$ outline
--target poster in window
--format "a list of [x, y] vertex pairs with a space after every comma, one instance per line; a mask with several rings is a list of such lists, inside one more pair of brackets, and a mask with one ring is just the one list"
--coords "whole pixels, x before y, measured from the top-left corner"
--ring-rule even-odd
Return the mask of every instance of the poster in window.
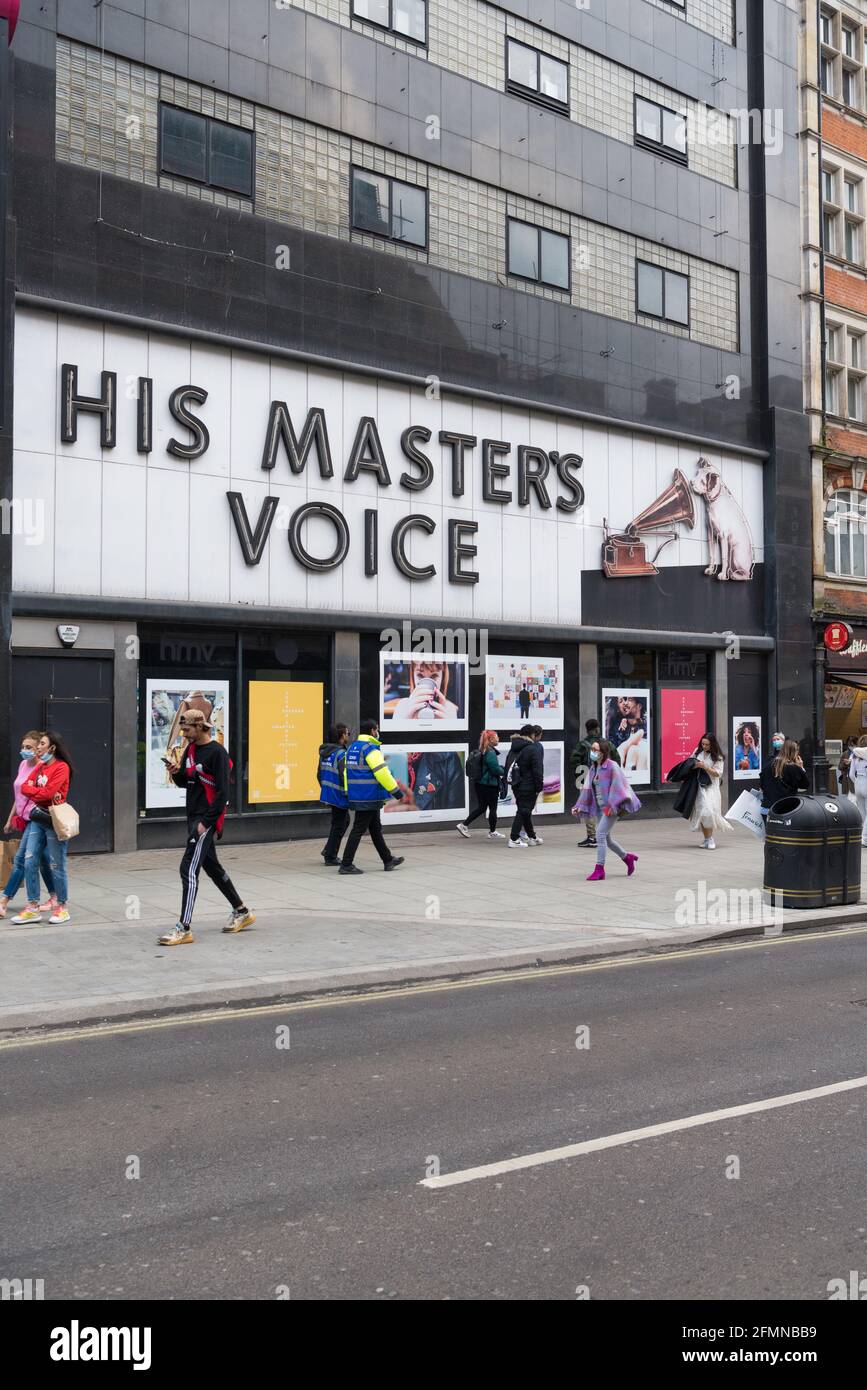
[[414, 792], [416, 805], [409, 807], [390, 798], [382, 804], [382, 822], [388, 826], [439, 821], [462, 821], [468, 813], [468, 785], [465, 773], [465, 766], [468, 749], [466, 744], [433, 744], [425, 747], [417, 745], [383, 745], [382, 750], [387, 766], [395, 778]]
[[250, 680], [248, 690], [248, 801], [250, 805], [297, 802], [319, 802], [320, 790], [316, 774], [323, 728], [324, 686], [322, 682]]
[[[553, 742], [549, 743], [542, 741], [544, 764], [542, 790], [538, 797], [532, 815], [561, 814], [564, 810], [564, 742]], [[516, 804], [512, 787], [507, 785], [507, 795], [499, 800], [499, 814], [513, 814]], [[503, 768], [511, 745], [507, 743], [500, 743], [496, 749], [497, 758]]]
[[179, 677], [163, 676], [146, 680], [145, 735], [145, 809], [183, 808], [185, 804], [185, 790], [174, 785], [162, 758], [170, 757], [177, 766], [186, 746], [181, 722], [188, 709], [200, 710], [213, 727], [212, 736], [230, 752], [228, 745], [229, 715], [229, 682], [225, 680], [205, 680], [198, 683], [183, 675]]
[[393, 731], [410, 732], [414, 734], [466, 730], [468, 726], [467, 704], [468, 660], [467, 655], [449, 656], [439, 653], [422, 653], [382, 651], [380, 655], [380, 730], [384, 733]]
[[563, 659], [554, 657], [540, 657], [487, 655], [485, 667], [485, 725], [507, 736], [526, 723], [536, 724], [543, 728], [560, 729], [564, 728], [564, 690]]
[[762, 759], [761, 735], [762, 725], [762, 716], [735, 716], [732, 721], [733, 756], [732, 767], [733, 780], [758, 780]]
[[602, 721], [603, 735], [618, 752], [623, 769], [631, 785], [649, 785], [651, 778], [651, 704], [649, 688], [612, 688], [602, 689]]
[[706, 691], [702, 688], [663, 688], [660, 692], [660, 717], [661, 774], [664, 779], [670, 770], [680, 762], [693, 754], [707, 728], [706, 723]]

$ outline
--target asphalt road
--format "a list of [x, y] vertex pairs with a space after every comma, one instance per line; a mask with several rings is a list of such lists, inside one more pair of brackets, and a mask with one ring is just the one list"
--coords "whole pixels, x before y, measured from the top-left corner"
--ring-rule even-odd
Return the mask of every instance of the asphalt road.
[[827, 1299], [829, 1280], [867, 1271], [867, 1090], [855, 1089], [433, 1191], [420, 1179], [867, 1075], [867, 930], [801, 937], [565, 969], [558, 973], [343, 1001], [0, 1049], [0, 1277], [43, 1278], [46, 1298], [125, 1299], [423, 1298], [590, 1299]]

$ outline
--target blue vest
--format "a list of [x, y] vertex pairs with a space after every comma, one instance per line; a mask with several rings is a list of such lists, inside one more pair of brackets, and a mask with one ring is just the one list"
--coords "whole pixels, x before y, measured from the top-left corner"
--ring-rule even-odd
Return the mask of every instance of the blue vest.
[[376, 779], [373, 773], [367, 766], [365, 759], [371, 751], [380, 747], [379, 742], [355, 740], [346, 751], [346, 785], [349, 806], [353, 809], [368, 809], [390, 798], [390, 793], [385, 790]]
[[320, 761], [319, 768], [321, 786], [320, 795], [320, 801], [346, 810], [348, 803], [347, 798], [343, 785], [343, 767], [344, 749], [339, 747], [334, 749]]

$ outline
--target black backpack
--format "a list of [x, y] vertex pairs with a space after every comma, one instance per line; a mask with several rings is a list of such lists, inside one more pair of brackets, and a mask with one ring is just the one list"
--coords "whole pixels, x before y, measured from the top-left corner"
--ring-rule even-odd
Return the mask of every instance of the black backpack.
[[480, 749], [474, 748], [469, 754], [466, 760], [465, 767], [465, 772], [468, 779], [471, 783], [477, 783], [481, 780], [483, 769], [483, 756]]

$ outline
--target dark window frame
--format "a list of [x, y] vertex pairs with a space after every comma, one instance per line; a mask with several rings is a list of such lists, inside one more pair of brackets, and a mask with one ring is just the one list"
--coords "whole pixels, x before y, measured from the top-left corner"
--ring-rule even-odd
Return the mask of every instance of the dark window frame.
[[[352, 164], [350, 168], [350, 222], [351, 230], [366, 235], [374, 236], [382, 240], [420, 252], [429, 253], [429, 225], [430, 221], [429, 200], [429, 190], [426, 186], [412, 184], [406, 179], [382, 173], [364, 166]], [[383, 179], [387, 182], [389, 191], [389, 227], [393, 227], [393, 201], [392, 190], [395, 183], [414, 189], [424, 195], [424, 241], [423, 245], [395, 236], [391, 230], [387, 233], [378, 232], [365, 227], [357, 226], [355, 219], [355, 177], [356, 173], [368, 175], [373, 178]]]
[[383, 24], [366, 16], [362, 16], [356, 13], [355, 6], [355, 0], [351, 0], [350, 9], [350, 17], [351, 21], [369, 25], [382, 33], [389, 33], [402, 40], [427, 49], [429, 34], [429, 15], [428, 0], [421, 0], [424, 10], [424, 39], [418, 39], [399, 30], [394, 27], [394, 0], [389, 0], [388, 6], [389, 16], [389, 24]]
[[[654, 106], [662, 113], [668, 113], [677, 117], [684, 119], [681, 113], [654, 100], [635, 92], [633, 100], [633, 141], [635, 146], [645, 149], [679, 164], [684, 167], [689, 167], [689, 146], [687, 142], [683, 153], [661, 141], [657, 142], [649, 137], [640, 135], [637, 128], [637, 107], [639, 101]], [[664, 122], [661, 122], [661, 128], [664, 129]]]
[[[253, 205], [254, 199], [256, 159], [256, 139], [254, 130], [167, 102], [159, 99], [158, 106], [158, 147], [157, 156], [159, 177], [177, 178], [199, 187], [204, 187], [227, 196], [241, 199]], [[163, 111], [181, 111], [185, 115], [201, 118], [205, 122], [206, 132], [206, 148], [205, 153], [206, 175], [204, 181], [187, 174], [176, 173], [163, 167]], [[223, 126], [235, 131], [240, 131], [250, 137], [250, 192], [246, 194], [222, 184], [211, 182], [210, 177], [211, 148], [210, 129], [212, 125]]]
[[[529, 222], [522, 218], [510, 216], [507, 212], [506, 219], [506, 276], [531, 284], [544, 287], [571, 297], [572, 283], [571, 235], [553, 231], [552, 229]], [[538, 277], [526, 276], [510, 269], [511, 253], [511, 229], [513, 224], [531, 227], [538, 234], [546, 232], [553, 236], [562, 238], [567, 244], [567, 272], [568, 282], [566, 287], [544, 280], [541, 275], [541, 236], [538, 235], [539, 254], [538, 258], [540, 273]]]
[[[505, 38], [504, 58], [505, 90], [509, 93], [533, 102], [557, 114], [570, 115], [571, 81], [570, 63], [507, 34]], [[509, 77], [509, 47], [511, 43], [528, 50], [536, 56], [536, 71], [538, 83], [540, 68], [539, 58], [544, 57], [560, 64], [566, 69], [566, 100], [561, 102], [542, 93], [537, 89], [529, 87]]]
[[[671, 270], [666, 267], [657, 265], [651, 262], [645, 262], [636, 256], [635, 265], [635, 292], [636, 314], [644, 317], [657, 319], [662, 322], [691, 331], [690, 300], [690, 283], [691, 279], [690, 274]], [[662, 305], [663, 311], [661, 315], [639, 308], [639, 274], [641, 265], [662, 272]], [[668, 317], [665, 312], [666, 304], [666, 275], [675, 275], [687, 282], [687, 317], [686, 322]]]

